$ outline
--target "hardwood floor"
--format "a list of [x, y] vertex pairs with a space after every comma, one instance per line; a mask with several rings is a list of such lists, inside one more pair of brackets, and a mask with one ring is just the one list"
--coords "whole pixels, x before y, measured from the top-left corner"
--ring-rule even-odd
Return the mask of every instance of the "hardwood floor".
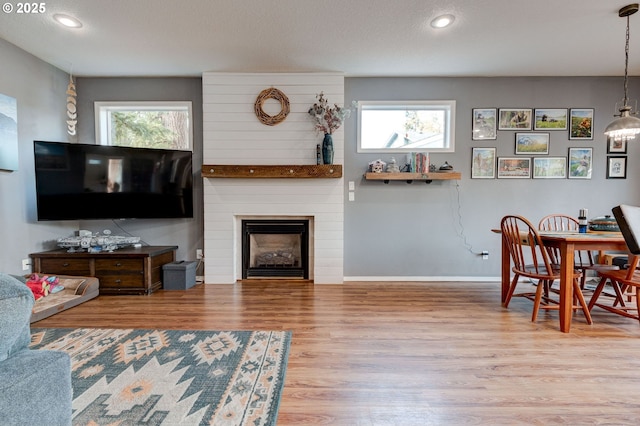
[[530, 322], [532, 303], [519, 297], [513, 300], [508, 310], [500, 306], [500, 283], [346, 283], [342, 285], [318, 285], [290, 282], [267, 282], [230, 285], [200, 285], [185, 291], [160, 291], [149, 296], [103, 296], [34, 324], [33, 327], [91, 327], [243, 330], [247, 329], [292, 330], [293, 336], [286, 378], [278, 419], [278, 425], [355, 425], [570, 424], [637, 424], [640, 420], [640, 327], [639, 322], [594, 309], [592, 326], [587, 325], [582, 315], [576, 313], [570, 334], [559, 332], [557, 312], [541, 312], [536, 323]]

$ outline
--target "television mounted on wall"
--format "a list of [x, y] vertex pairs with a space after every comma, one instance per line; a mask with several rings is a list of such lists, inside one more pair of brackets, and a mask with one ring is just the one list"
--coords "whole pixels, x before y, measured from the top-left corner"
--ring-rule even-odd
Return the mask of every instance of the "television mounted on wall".
[[34, 141], [34, 150], [37, 214], [38, 221], [104, 219], [138, 219], [193, 218], [193, 176], [191, 151], [140, 148], [42, 141]]

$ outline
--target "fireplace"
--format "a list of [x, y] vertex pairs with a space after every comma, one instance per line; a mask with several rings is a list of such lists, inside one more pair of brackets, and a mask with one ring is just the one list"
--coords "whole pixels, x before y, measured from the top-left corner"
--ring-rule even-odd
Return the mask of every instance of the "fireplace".
[[309, 279], [309, 220], [273, 220], [242, 220], [242, 279]]

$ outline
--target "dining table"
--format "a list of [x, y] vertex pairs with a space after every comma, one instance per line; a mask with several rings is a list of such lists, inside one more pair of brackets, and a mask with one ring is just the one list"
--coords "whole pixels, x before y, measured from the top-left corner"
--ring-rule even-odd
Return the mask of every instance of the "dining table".
[[[560, 252], [559, 314], [559, 326], [561, 331], [566, 333], [570, 331], [573, 311], [573, 290], [572, 279], [574, 270], [575, 254], [576, 250], [590, 250], [599, 252], [598, 261], [602, 262], [604, 251], [628, 251], [623, 235], [619, 232], [599, 232], [589, 231], [585, 233], [566, 231], [538, 231], [543, 243], [548, 246], [558, 248]], [[505, 300], [509, 289], [511, 276], [511, 262], [509, 250], [503, 239], [502, 246], [501, 272], [502, 286], [502, 304]]]

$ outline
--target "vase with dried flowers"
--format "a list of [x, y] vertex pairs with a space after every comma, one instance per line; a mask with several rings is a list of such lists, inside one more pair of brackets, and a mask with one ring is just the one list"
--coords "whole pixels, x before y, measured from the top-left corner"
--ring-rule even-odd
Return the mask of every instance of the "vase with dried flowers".
[[334, 152], [332, 134], [344, 123], [345, 119], [349, 117], [351, 112], [348, 108], [341, 107], [336, 104], [330, 107], [328, 101], [322, 92], [316, 96], [317, 102], [310, 108], [308, 112], [313, 118], [315, 122], [315, 130], [324, 134], [322, 149], [323, 164], [333, 164], [333, 156]]

